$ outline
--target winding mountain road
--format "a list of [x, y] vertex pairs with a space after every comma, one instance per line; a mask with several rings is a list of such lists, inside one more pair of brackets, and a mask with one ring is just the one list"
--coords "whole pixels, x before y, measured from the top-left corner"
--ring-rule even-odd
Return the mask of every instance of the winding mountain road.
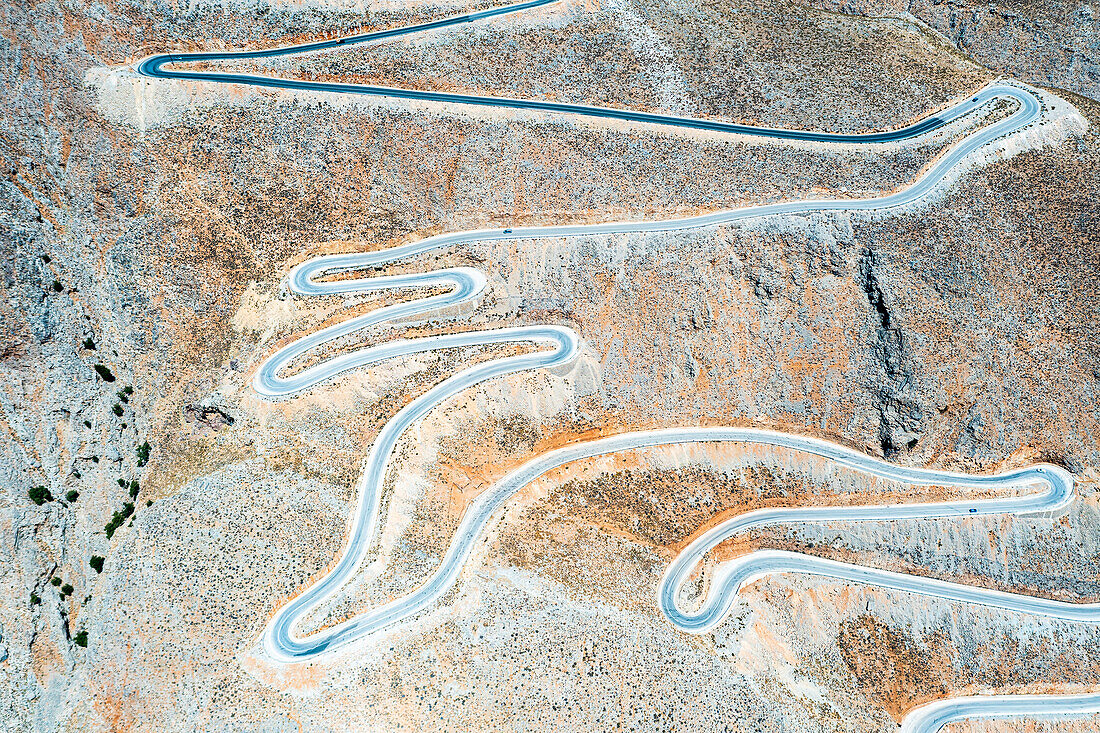
[[[477, 21], [546, 5], [556, 0], [533, 1], [397, 29], [339, 39], [258, 51], [160, 54], [138, 62], [136, 72], [152, 78], [240, 84], [294, 90], [356, 94], [541, 111], [779, 139], [858, 144], [917, 139], [998, 99], [1016, 106], [1009, 116], [963, 137], [935, 160], [914, 183], [890, 195], [855, 200], [817, 199], [748, 207], [686, 218], [654, 221], [473, 230], [439, 235], [381, 251], [317, 257], [292, 269], [288, 287], [299, 296], [321, 296], [416, 288], [442, 289], [443, 293], [384, 307], [305, 336], [268, 357], [254, 376], [254, 390], [269, 398], [289, 397], [352, 370], [399, 356], [460, 347], [520, 342], [540, 347], [531, 353], [494, 360], [461, 370], [410, 402], [386, 423], [371, 449], [357, 487], [358, 500], [343, 553], [331, 571], [277, 611], [262, 633], [263, 648], [274, 661], [308, 661], [351, 644], [428, 609], [455, 585], [477, 539], [511, 496], [547, 471], [571, 462], [621, 451], [674, 444], [729, 441], [778, 446], [824, 458], [869, 475], [913, 485], [943, 485], [980, 489], [1012, 488], [1029, 490], [1008, 498], [916, 504], [768, 509], [733, 517], [698, 537], [672, 562], [659, 585], [657, 603], [671, 623], [689, 633], [705, 633], [723, 621], [742, 587], [767, 574], [798, 572], [1067, 621], [1100, 623], [1099, 604], [1072, 604], [847, 564], [790, 552], [758, 551], [720, 565], [701, 604], [695, 609], [681, 602], [684, 586], [707, 553], [724, 540], [755, 527], [786, 522], [867, 521], [1060, 512], [1073, 498], [1073, 477], [1056, 466], [1040, 465], [986, 477], [892, 465], [833, 443], [803, 436], [743, 428], [682, 428], [624, 434], [562, 448], [534, 458], [472, 501], [440, 565], [420, 588], [368, 612], [302, 637], [294, 632], [299, 623], [357, 573], [377, 538], [383, 481], [393, 449], [405, 430], [443, 401], [485, 380], [522, 371], [560, 367], [572, 361], [580, 350], [577, 333], [562, 325], [526, 326], [391, 341], [340, 355], [292, 374], [293, 363], [332, 341], [393, 320], [421, 317], [479, 299], [486, 287], [485, 275], [473, 268], [453, 268], [424, 273], [330, 280], [325, 276], [361, 271], [443, 248], [484, 240], [588, 237], [631, 232], [658, 232], [727, 224], [763, 216], [824, 211], [879, 211], [921, 203], [931, 197], [979, 149], [1040, 121], [1043, 107], [1035, 92], [1013, 84], [994, 84], [939, 113], [902, 128], [871, 133], [832, 133], [757, 127], [712, 120], [572, 104], [289, 79], [237, 73], [178, 69], [178, 64], [255, 59], [319, 52]], [[1052, 710], [1075, 714], [1100, 711], [1100, 695], [1020, 696], [948, 699], [916, 710], [904, 721], [905, 730], [923, 733], [962, 718], [1036, 714]]]
[[401, 88], [292, 79], [250, 74], [172, 69], [166, 67], [187, 63], [254, 60], [348, 48], [354, 45], [382, 41], [431, 30], [437, 30], [548, 5], [559, 0], [532, 0], [525, 2], [409, 26], [329, 40], [268, 49], [243, 51], [156, 54], [139, 61], [135, 68], [140, 75], [153, 78], [230, 83], [290, 90], [330, 92], [545, 112], [638, 122], [781, 139], [826, 142], [872, 143], [906, 140], [937, 129], [967, 114], [988, 101], [988, 97], [964, 100], [951, 108], [907, 126], [893, 130], [864, 133], [836, 133], [759, 127], [722, 121], [585, 105], [503, 97], [426, 91]]
[[1100, 695], [1090, 693], [1066, 695], [1030, 695], [968, 696], [938, 701], [916, 708], [904, 717], [898, 733], [934, 733], [951, 723], [965, 720], [1020, 717], [1041, 717], [1046, 718], [1075, 717], [1100, 712]]

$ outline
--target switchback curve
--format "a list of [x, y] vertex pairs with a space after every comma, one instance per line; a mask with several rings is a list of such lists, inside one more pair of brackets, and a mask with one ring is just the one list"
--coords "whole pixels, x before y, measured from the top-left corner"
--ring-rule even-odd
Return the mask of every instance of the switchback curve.
[[1031, 694], [959, 697], [938, 701], [916, 708], [904, 717], [898, 733], [935, 733], [950, 723], [978, 719], [1001, 719], [1019, 717], [1035, 717], [1048, 718], [1071, 717], [1100, 713], [1100, 693], [1062, 695], [1035, 695]]
[[[721, 621], [741, 586], [762, 575], [775, 572], [805, 572], [1019, 611], [1095, 623], [1097, 605], [1078, 606], [844, 564], [798, 554], [769, 551], [753, 553], [723, 566], [714, 592], [698, 611], [683, 610], [675, 594], [702, 556], [722, 538], [761, 524], [787, 521], [882, 520], [893, 518], [1056, 511], [1072, 498], [1072, 477], [1054, 466], [1037, 466], [998, 476], [971, 476], [893, 466], [825, 441], [752, 429], [691, 428], [628, 434], [562, 449], [536, 458], [477, 498], [466, 514], [442, 563], [426, 584], [409, 595], [301, 639], [293, 632], [297, 623], [352, 577], [370, 550], [377, 527], [381, 487], [391, 449], [406, 428], [448, 397], [490, 378], [529, 369], [550, 368], [570, 362], [578, 352], [578, 335], [565, 326], [530, 326], [395, 341], [332, 358], [289, 377], [280, 376], [295, 360], [327, 343], [392, 319], [419, 316], [476, 299], [485, 288], [485, 276], [472, 268], [455, 268], [428, 273], [334, 281], [318, 280], [322, 275], [359, 270], [448, 246], [483, 240], [589, 236], [642, 231], [665, 231], [730, 223], [768, 215], [828, 211], [882, 210], [919, 202], [929, 197], [964, 159], [993, 141], [1035, 123], [1041, 117], [1042, 103], [1030, 89], [998, 83], [914, 124], [885, 132], [834, 133], [779, 129], [583, 105], [287, 79], [246, 74], [170, 69], [179, 63], [252, 59], [316, 52], [480, 20], [549, 4], [555, 0], [533, 1], [382, 32], [260, 51], [161, 54], [139, 61], [135, 71], [147, 77], [240, 84], [295, 90], [357, 94], [540, 111], [780, 139], [846, 143], [878, 143], [912, 139], [940, 128], [995, 99], [1011, 100], [1019, 106], [1010, 116], [960, 139], [912, 184], [895, 194], [859, 200], [812, 200], [751, 207], [674, 220], [480, 230], [444, 234], [380, 252], [319, 257], [295, 268], [288, 279], [292, 291], [305, 296], [419, 287], [447, 288], [442, 294], [382, 308], [299, 339], [266, 360], [253, 379], [257, 393], [272, 398], [291, 396], [350, 370], [402, 355], [462, 346], [524, 341], [550, 349], [488, 362], [462, 370], [408, 404], [387, 423], [373, 445], [358, 485], [359, 500], [346, 547], [334, 569], [275, 614], [262, 635], [264, 649], [275, 661], [305, 661], [343, 647], [426, 609], [454, 584], [474, 540], [504, 500], [553, 465], [617, 450], [687, 442], [732, 440], [780, 445], [825, 457], [861, 471], [908, 482], [991, 487], [1023, 483], [1044, 485], [1046, 490], [1008, 499], [915, 505], [767, 510], [734, 518], [698, 538], [673, 562], [661, 582], [658, 602], [668, 618], [683, 630], [701, 634]], [[1001, 710], [1023, 710], [1033, 701], [1020, 696], [1011, 698], [966, 698], [945, 702], [932, 713], [907, 719], [907, 724], [924, 725], [981, 714], [999, 701], [1013, 700]], [[1062, 696], [1067, 708], [1088, 704]]]
[[845, 143], [878, 143], [908, 140], [938, 129], [982, 106], [988, 100], [976, 97], [962, 100], [948, 109], [897, 129], [862, 133], [840, 133], [760, 127], [717, 120], [541, 100], [427, 91], [392, 87], [290, 79], [251, 74], [173, 69], [167, 67], [189, 63], [251, 60], [314, 53], [381, 41], [414, 34], [456, 26], [553, 4], [559, 0], [530, 0], [524, 2], [403, 27], [327, 40], [259, 50], [155, 54], [140, 60], [134, 69], [141, 75], [152, 78], [218, 82], [300, 91], [331, 92], [534, 111], [645, 123], [676, 127], [790, 140]]

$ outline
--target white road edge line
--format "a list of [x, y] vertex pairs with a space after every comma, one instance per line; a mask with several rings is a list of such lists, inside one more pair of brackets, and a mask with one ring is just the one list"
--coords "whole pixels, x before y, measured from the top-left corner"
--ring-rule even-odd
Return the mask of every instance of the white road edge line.
[[[474, 543], [491, 517], [512, 494], [552, 468], [593, 456], [646, 447], [696, 442], [735, 441], [781, 446], [819, 456], [873, 476], [914, 484], [986, 488], [1042, 486], [1042, 490], [1010, 498], [918, 504], [765, 509], [730, 519], [697, 538], [671, 563], [658, 588], [658, 606], [674, 625], [690, 633], [707, 633], [725, 618], [741, 587], [771, 573], [800, 572], [1069, 621], [1100, 622], [1100, 604], [1072, 604], [853, 565], [791, 552], [758, 551], [720, 565], [711, 591], [698, 610], [683, 609], [676, 596], [701, 559], [722, 540], [749, 529], [773, 523], [840, 520], [887, 521], [894, 519], [1057, 512], [1073, 500], [1073, 476], [1053, 465], [1038, 465], [990, 477], [895, 466], [829, 442], [809, 437], [745, 428], [686, 428], [629, 433], [559, 449], [539, 456], [505, 477], [471, 503], [442, 562], [426, 583], [412, 593], [303, 638], [294, 632], [300, 620], [331, 596], [355, 574], [370, 551], [377, 528], [381, 489], [391, 451], [402, 432], [443, 400], [485, 380], [525, 370], [550, 368], [573, 361], [580, 346], [577, 334], [565, 325], [526, 326], [394, 341], [334, 357], [286, 378], [279, 375], [298, 358], [336, 339], [387, 321], [421, 315], [478, 298], [486, 287], [485, 275], [473, 268], [453, 268], [426, 273], [333, 281], [317, 279], [334, 273], [361, 270], [445, 247], [488, 240], [594, 236], [622, 233], [670, 231], [735, 223], [766, 216], [827, 211], [884, 211], [928, 200], [964, 160], [992, 142], [1037, 123], [1042, 113], [1041, 100], [1028, 88], [999, 82], [939, 113], [937, 122], [954, 121], [996, 98], [1015, 102], [1019, 107], [1008, 117], [964, 137], [933, 163], [914, 183], [898, 193], [862, 200], [823, 199], [754, 206], [675, 220], [477, 230], [439, 235], [378, 252], [322, 256], [295, 267], [289, 275], [289, 289], [302, 296], [375, 292], [398, 288], [446, 288], [442, 294], [384, 307], [300, 338], [266, 359], [252, 381], [256, 392], [268, 398], [290, 397], [351, 370], [399, 356], [465, 346], [528, 342], [548, 349], [480, 364], [456, 373], [404, 407], [382, 429], [369, 454], [357, 487], [358, 501], [343, 554], [327, 574], [277, 611], [261, 634], [262, 647], [273, 662], [290, 663], [312, 660], [343, 649], [428, 608], [454, 585]], [[909, 733], [934, 731], [951, 721], [973, 717], [1100, 712], [1100, 694], [1087, 695], [966, 697], [934, 703], [912, 711], [901, 727]], [[235, 54], [165, 54], [141, 61], [137, 72], [148, 76], [391, 96], [414, 92], [343, 84], [322, 85], [237, 74], [163, 71], [162, 66], [183, 61], [226, 60]], [[688, 127], [712, 122], [574, 105], [558, 105], [557, 113], [612, 117]], [[522, 100], [438, 94], [439, 101], [523, 108], [544, 103]], [[266, 56], [330, 49], [342, 40], [262, 52]], [[900, 139], [928, 134], [929, 125], [918, 123], [892, 135]], [[783, 137], [786, 131], [739, 126], [741, 133]], [[407, 32], [408, 28], [352, 38], [353, 43]], [[501, 14], [544, 4], [535, 1], [491, 14]]]

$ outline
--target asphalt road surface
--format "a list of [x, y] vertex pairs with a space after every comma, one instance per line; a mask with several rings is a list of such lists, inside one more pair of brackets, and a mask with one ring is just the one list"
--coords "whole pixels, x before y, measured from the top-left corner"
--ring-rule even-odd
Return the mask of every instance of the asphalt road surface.
[[[353, 618], [303, 637], [294, 633], [299, 622], [356, 574], [376, 539], [382, 484], [393, 448], [404, 431], [442, 401], [488, 379], [531, 369], [552, 369], [571, 363], [580, 348], [577, 334], [567, 326], [526, 326], [392, 341], [346, 353], [291, 374], [291, 366], [302, 357], [335, 340], [381, 324], [472, 306], [486, 289], [485, 275], [473, 268], [454, 268], [424, 273], [326, 280], [324, 276], [365, 270], [447, 247], [488, 240], [587, 237], [633, 232], [657, 232], [718, 225], [767, 216], [827, 211], [879, 211], [919, 203], [933, 195], [975, 151], [1040, 120], [1042, 103], [1028, 88], [1005, 83], [992, 85], [944, 110], [903, 128], [865, 133], [837, 133], [757, 127], [720, 121], [564, 103], [277, 78], [259, 75], [179, 69], [185, 63], [242, 60], [319, 52], [460, 25], [550, 4], [556, 0], [538, 0], [396, 29], [307, 44], [255, 51], [159, 54], [138, 62], [136, 72], [147, 77], [237, 84], [308, 91], [366, 95], [545, 112], [789, 140], [866, 144], [908, 140], [924, 136], [998, 99], [1012, 103], [1015, 109], [1005, 118], [969, 133], [936, 159], [916, 181], [896, 193], [865, 199], [818, 199], [748, 207], [680, 219], [579, 225], [485, 229], [443, 234], [382, 251], [317, 257], [293, 269], [287, 283], [298, 296], [321, 296], [431, 287], [443, 293], [387, 306], [302, 337], [268, 358], [254, 376], [254, 390], [270, 399], [287, 398], [352, 370], [404, 355], [468, 346], [521, 342], [540, 347], [531, 353], [494, 360], [463, 369], [404, 406], [384, 427], [367, 457], [358, 485], [358, 502], [341, 558], [325, 576], [282, 607], [269, 622], [261, 639], [267, 655], [280, 662], [310, 661], [425, 611], [454, 587], [477, 541], [486, 541], [486, 527], [510, 496], [550, 469], [585, 458], [653, 446], [723, 441], [765, 444], [801, 451], [874, 476], [914, 485], [943, 485], [974, 489], [1015, 488], [1025, 490], [1009, 498], [917, 504], [767, 509], [732, 518], [695, 539], [671, 564], [658, 587], [657, 604], [671, 623], [688, 633], [707, 633], [723, 621], [743, 587], [770, 573], [802, 573], [1020, 613], [1086, 623], [1100, 622], [1099, 605], [1065, 603], [832, 561], [793, 552], [757, 551], [718, 566], [705, 597], [693, 607], [680, 602], [688, 580], [703, 558], [722, 541], [755, 527], [784, 522], [871, 521], [1059, 512], [1073, 497], [1073, 478], [1057, 466], [1039, 465], [997, 475], [979, 476], [896, 466], [829, 442], [803, 436], [743, 428], [689, 428], [630, 433], [566, 447], [538, 456], [480, 495], [467, 510], [445, 556], [428, 581], [413, 592]], [[937, 730], [947, 722], [974, 717], [1100, 712], [1100, 695], [1019, 695], [948, 699], [914, 710], [902, 726], [911, 733]]]

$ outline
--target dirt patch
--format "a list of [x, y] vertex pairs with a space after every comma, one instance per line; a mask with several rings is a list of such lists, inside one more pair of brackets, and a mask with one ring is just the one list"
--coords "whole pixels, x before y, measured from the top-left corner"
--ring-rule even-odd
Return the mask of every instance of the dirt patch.
[[909, 710], [918, 705], [943, 696], [948, 689], [947, 681], [954, 678], [949, 655], [943, 640], [935, 636], [920, 638], [905, 630], [891, 626], [870, 615], [863, 615], [840, 625], [837, 644], [846, 665], [853, 675], [864, 694], [898, 720]]

